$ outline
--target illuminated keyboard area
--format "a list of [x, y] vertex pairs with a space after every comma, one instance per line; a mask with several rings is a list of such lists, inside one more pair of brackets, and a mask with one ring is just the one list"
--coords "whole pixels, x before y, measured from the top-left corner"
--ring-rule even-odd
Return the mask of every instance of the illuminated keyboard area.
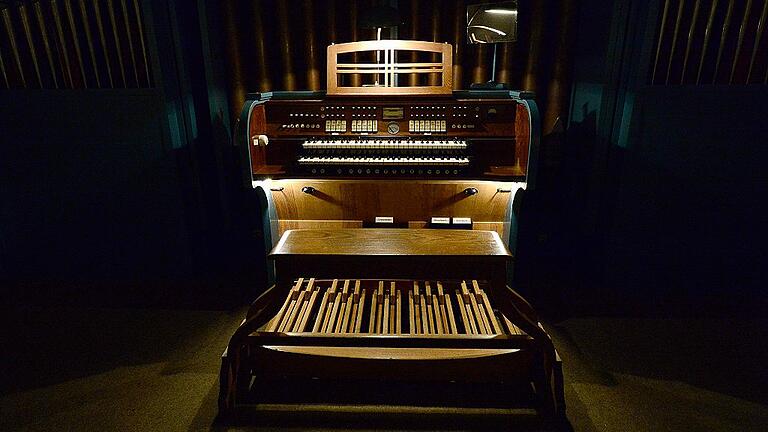
[[347, 139], [345, 140], [317, 140], [307, 141], [302, 144], [303, 149], [322, 149], [331, 150], [344, 149], [367, 150], [466, 150], [467, 146], [466, 140], [395, 140], [391, 139], [385, 140], [361, 140]]
[[466, 155], [467, 141], [455, 139], [317, 139], [305, 141], [302, 145], [302, 152], [297, 161], [297, 165], [309, 174], [318, 175], [351, 175], [355, 176], [368, 175], [451, 176], [460, 174], [464, 168], [470, 165], [470, 158]]

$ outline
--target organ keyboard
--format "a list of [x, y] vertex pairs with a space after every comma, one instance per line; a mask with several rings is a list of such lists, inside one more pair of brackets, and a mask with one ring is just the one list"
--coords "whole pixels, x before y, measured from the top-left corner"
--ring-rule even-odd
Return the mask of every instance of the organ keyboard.
[[387, 139], [363, 139], [329, 140], [306, 140], [302, 145], [303, 152], [297, 159], [298, 166], [312, 166], [309, 170], [310, 174], [349, 175], [406, 175], [458, 175], [460, 169], [469, 166], [470, 160], [466, 155], [467, 143], [463, 140], [409, 140]]
[[403, 165], [408, 166], [434, 166], [438, 165], [455, 166], [465, 166], [469, 164], [468, 158], [441, 158], [429, 156], [431, 157], [299, 157], [298, 163], [304, 165], [323, 164], [332, 165], [366, 165], [395, 166]]
[[[278, 92], [250, 94], [237, 129], [237, 140], [249, 142], [244, 155], [250, 163], [251, 180], [301, 178], [310, 173], [320, 177], [379, 178], [386, 176], [383, 170], [359, 170], [362, 166], [423, 165], [457, 166], [456, 170], [412, 171], [408, 169], [389, 170], [387, 174], [405, 178], [467, 178], [517, 181], [529, 178], [528, 168], [536, 154], [537, 135], [531, 133], [532, 128], [538, 127], [535, 106], [527, 93], [505, 91], [489, 96], [470, 92], [456, 92], [450, 97], [435, 97], [343, 100], [330, 98], [321, 92]], [[347, 169], [338, 170], [337, 165], [350, 165]], [[312, 164], [315, 171], [307, 171], [306, 166]]]
[[411, 150], [467, 150], [467, 144], [465, 140], [326, 140], [320, 139], [305, 141], [302, 145], [303, 149], [338, 150], [402, 150], [406, 151]]

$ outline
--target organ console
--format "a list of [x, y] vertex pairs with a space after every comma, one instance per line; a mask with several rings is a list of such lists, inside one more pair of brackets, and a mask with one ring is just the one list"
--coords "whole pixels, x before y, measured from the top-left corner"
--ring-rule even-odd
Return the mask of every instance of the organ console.
[[248, 127], [252, 179], [312, 177], [441, 179], [462, 178], [505, 180], [522, 180], [526, 178], [531, 140], [531, 109], [533, 105], [530, 94], [506, 91], [494, 94], [494, 99], [476, 92], [457, 92], [451, 97], [391, 97], [387, 100], [363, 98], [329, 99], [321, 92], [276, 92], [249, 95], [247, 117], [242, 119]]
[[[278, 92], [249, 94], [237, 126], [235, 138], [243, 150], [245, 183], [259, 204], [264, 252], [269, 251], [268, 287], [253, 303], [222, 357], [220, 409], [225, 416], [264, 399], [258, 383], [279, 377], [428, 382], [465, 382], [500, 383], [515, 387], [532, 408], [550, 420], [563, 418], [562, 372], [559, 357], [531, 306], [508, 285], [508, 271], [516, 243], [516, 214], [512, 196], [534, 186], [539, 124], [533, 95], [521, 91], [462, 91], [446, 93], [436, 86], [425, 95], [365, 87], [357, 94], [348, 88], [341, 93], [330, 78], [351, 65], [329, 61], [329, 92]], [[387, 73], [399, 67], [409, 73], [443, 73], [442, 83], [450, 82], [450, 67], [443, 63], [420, 63], [418, 67], [388, 66], [370, 73]], [[443, 44], [420, 42], [412, 48], [451, 53]], [[355, 47], [329, 46], [329, 60]], [[388, 86], [398, 80], [387, 76]]]
[[[291, 228], [363, 227], [376, 224], [377, 217], [393, 218], [392, 226], [419, 227], [432, 226], [432, 217], [469, 218], [474, 228], [496, 230], [508, 242], [510, 238], [510, 195], [521, 188], [533, 188], [538, 142], [538, 113], [531, 94], [523, 92], [459, 91], [445, 96], [372, 98], [368, 96], [334, 98], [321, 92], [279, 92], [250, 94], [240, 117], [237, 139], [244, 150], [246, 184], [266, 203], [264, 219], [272, 222], [264, 231], [267, 251], [282, 233]], [[480, 192], [473, 200], [459, 193], [469, 187]]]

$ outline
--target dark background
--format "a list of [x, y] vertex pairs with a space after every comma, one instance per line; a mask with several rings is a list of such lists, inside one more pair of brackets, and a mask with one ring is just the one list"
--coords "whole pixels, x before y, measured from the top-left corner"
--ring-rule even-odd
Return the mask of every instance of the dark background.
[[[670, 315], [697, 316], [766, 315], [764, 247], [768, 190], [767, 163], [766, 85], [739, 75], [734, 83], [707, 70], [707, 82], [698, 83], [690, 76], [668, 82], [652, 74], [664, 1], [621, 1], [612, 2], [571, 2], [574, 28], [568, 39], [566, 103], [560, 116], [563, 130], [546, 125], [539, 191], [527, 197], [518, 262], [519, 287], [539, 308], [552, 315]], [[255, 296], [260, 263], [254, 259], [257, 246], [230, 136], [238, 97], [233, 74], [227, 14], [251, 7], [245, 2], [180, 1], [141, 2], [152, 82], [103, 88], [20, 88], [15, 83], [0, 91], [0, 270], [3, 304], [45, 304], [215, 308], [235, 305]], [[544, 54], [539, 85], [541, 110], [546, 113], [554, 57]], [[248, 46], [252, 29], [248, 17], [238, 14], [239, 46]], [[560, 2], [548, 1], [545, 29], [558, 28]], [[766, 35], [757, 49], [757, 76], [765, 74]], [[730, 40], [724, 65], [745, 68]], [[557, 52], [558, 35], [545, 32], [544, 52]], [[509, 57], [522, 62], [527, 46], [519, 42]], [[685, 16], [677, 56], [684, 52], [688, 25]], [[257, 91], [258, 82], [251, 78], [239, 81], [245, 91]], [[7, 69], [10, 60], [8, 40], [3, 38], [0, 48]], [[279, 52], [266, 55], [270, 67], [279, 68]], [[662, 37], [662, 64], [672, 57]], [[422, 10], [453, 2], [420, 2]], [[524, 84], [522, 73], [511, 73], [513, 84]], [[751, 43], [740, 51], [748, 66]], [[272, 71], [275, 90], [281, 88], [280, 74]], [[744, 12], [743, 2], [737, 2], [736, 21]], [[674, 18], [677, 2], [671, 2], [668, 21]], [[275, 2], [262, 2], [265, 17]], [[682, 67], [674, 60], [672, 76]], [[702, 17], [712, 4], [704, 1]]]

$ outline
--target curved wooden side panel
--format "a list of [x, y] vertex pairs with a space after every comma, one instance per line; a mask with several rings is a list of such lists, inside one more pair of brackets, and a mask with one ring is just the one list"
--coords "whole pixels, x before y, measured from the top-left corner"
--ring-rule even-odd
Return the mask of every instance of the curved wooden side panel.
[[247, 386], [250, 380], [250, 370], [243, 366], [250, 353], [246, 341], [249, 334], [268, 322], [271, 317], [278, 311], [280, 290], [273, 285], [251, 304], [246, 317], [232, 336], [226, 349], [222, 356], [222, 365], [220, 373], [220, 389], [218, 403], [220, 416], [231, 416], [240, 398], [247, 392]]
[[531, 136], [531, 129], [530, 114], [526, 105], [521, 103], [517, 105], [514, 125], [515, 129], [515, 135], [516, 139], [515, 146], [515, 166], [527, 167], [525, 171], [527, 172], [529, 151]]
[[525, 175], [528, 190], [535, 190], [536, 179], [538, 171], [539, 151], [541, 128], [541, 122], [540, 115], [537, 104], [533, 99], [527, 98], [518, 98], [518, 102], [515, 122], [516, 146], [516, 157], [519, 157], [518, 161], [526, 168]]
[[251, 117], [253, 108], [256, 103], [253, 99], [248, 99], [244, 103], [239, 116], [236, 121], [234, 127], [234, 137], [233, 142], [239, 149], [241, 160], [240, 166], [242, 173], [242, 179], [246, 188], [252, 187], [252, 160], [250, 140], [251, 132]]
[[250, 153], [250, 165], [254, 171], [266, 165], [267, 161], [266, 147], [259, 145], [253, 145], [253, 140], [257, 138], [265, 130], [267, 121], [263, 102], [257, 102], [252, 105], [247, 125], [248, 135], [245, 141]]
[[551, 339], [541, 325], [535, 312], [529, 302], [506, 284], [503, 291], [492, 290], [491, 294], [494, 302], [502, 313], [515, 325], [532, 337], [537, 348], [537, 361], [539, 368], [533, 380], [544, 417], [550, 419], [557, 420], [565, 417], [565, 407], [564, 403], [562, 370], [558, 356]]

